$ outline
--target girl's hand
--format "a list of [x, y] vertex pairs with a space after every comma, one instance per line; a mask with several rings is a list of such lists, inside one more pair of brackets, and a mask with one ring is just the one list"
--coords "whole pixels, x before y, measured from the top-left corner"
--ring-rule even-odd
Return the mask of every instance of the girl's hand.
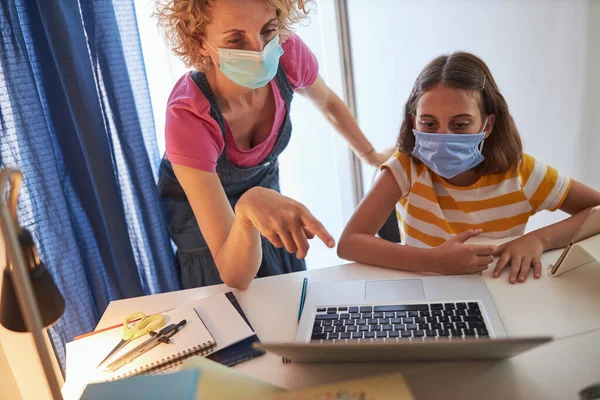
[[308, 210], [304, 205], [273, 190], [260, 187], [254, 187], [247, 191], [239, 200], [235, 208], [236, 213], [247, 224], [253, 226], [277, 248], [285, 247], [288, 252], [296, 254], [297, 258], [305, 258], [309, 248], [308, 239], [312, 239], [316, 235], [330, 248], [334, 247], [335, 241], [323, 226]]
[[489, 264], [493, 262], [494, 258], [493, 254], [498, 248], [493, 245], [487, 245], [465, 244], [464, 242], [471, 238], [481, 234], [482, 230], [468, 230], [456, 235], [452, 238], [442, 245], [431, 250], [433, 254], [433, 272], [449, 275], [479, 273], [487, 269]]
[[500, 257], [492, 274], [495, 278], [499, 277], [503, 269], [510, 265], [509, 283], [525, 282], [531, 268], [533, 267], [535, 279], [539, 279], [541, 275], [542, 264], [541, 263], [541, 256], [544, 250], [544, 246], [541, 240], [535, 235], [528, 234], [502, 245], [497, 250], [494, 255]]

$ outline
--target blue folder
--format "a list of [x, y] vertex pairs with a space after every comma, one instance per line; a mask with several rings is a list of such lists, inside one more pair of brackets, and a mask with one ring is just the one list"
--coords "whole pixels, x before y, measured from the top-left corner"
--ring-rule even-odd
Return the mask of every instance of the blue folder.
[[142, 375], [110, 382], [98, 383], [88, 385], [83, 394], [81, 400], [121, 399], [132, 400], [139, 399], [160, 400], [164, 399], [183, 400], [194, 400], [196, 396], [200, 371], [196, 369], [190, 369], [162, 375]]

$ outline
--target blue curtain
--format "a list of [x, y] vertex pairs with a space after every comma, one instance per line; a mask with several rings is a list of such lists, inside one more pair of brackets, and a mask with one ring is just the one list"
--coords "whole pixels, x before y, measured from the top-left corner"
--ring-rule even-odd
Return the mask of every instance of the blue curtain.
[[50, 330], [59, 358], [64, 362], [64, 343], [79, 334], [93, 330], [103, 312], [111, 300], [180, 289], [180, 284], [171, 245], [161, 211], [156, 185], [159, 158], [133, 0], [3, 0], [0, 6], [0, 166], [17, 166], [25, 174], [19, 205], [20, 223], [32, 231], [39, 251], [67, 301], [65, 316]]

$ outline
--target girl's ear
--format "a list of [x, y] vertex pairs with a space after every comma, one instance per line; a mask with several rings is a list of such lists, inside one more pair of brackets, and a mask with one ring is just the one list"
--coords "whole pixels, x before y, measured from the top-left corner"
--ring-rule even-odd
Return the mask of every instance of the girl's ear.
[[496, 114], [490, 114], [489, 113], [488, 118], [485, 128], [484, 126], [485, 134], [485, 138], [487, 139], [490, 135], [493, 130], [496, 118]]
[[412, 125], [412, 129], [416, 129], [416, 117], [415, 115], [411, 113], [410, 116], [410, 120]]

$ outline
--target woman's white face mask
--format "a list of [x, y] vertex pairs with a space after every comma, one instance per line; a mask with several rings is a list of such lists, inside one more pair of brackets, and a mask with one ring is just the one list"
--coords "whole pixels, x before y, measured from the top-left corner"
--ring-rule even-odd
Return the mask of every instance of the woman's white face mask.
[[278, 35], [270, 41], [261, 52], [246, 50], [219, 48], [216, 50], [207, 42], [208, 46], [215, 52], [219, 54], [220, 62], [219, 68], [223, 74], [238, 85], [251, 89], [255, 89], [264, 86], [273, 79], [277, 72], [280, 58], [283, 53], [283, 49], [279, 42], [279, 35]]

